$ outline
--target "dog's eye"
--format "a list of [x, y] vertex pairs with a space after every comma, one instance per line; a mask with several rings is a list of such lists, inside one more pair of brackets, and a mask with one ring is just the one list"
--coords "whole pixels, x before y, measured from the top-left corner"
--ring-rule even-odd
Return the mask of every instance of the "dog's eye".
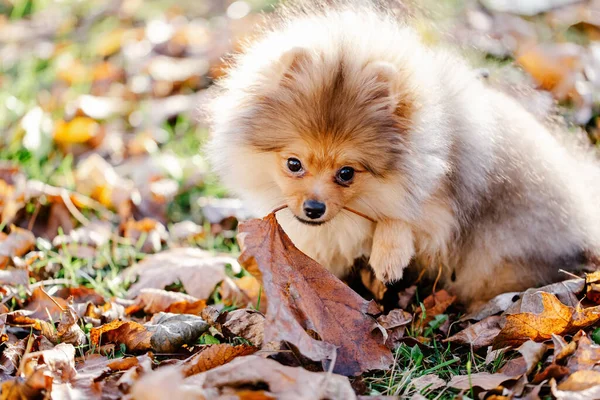
[[338, 172], [336, 177], [340, 182], [345, 183], [349, 183], [353, 179], [355, 172], [354, 168], [348, 167], [342, 167]]
[[302, 170], [302, 165], [300, 161], [298, 159], [294, 158], [289, 158], [287, 161], [287, 166], [290, 171], [296, 173]]

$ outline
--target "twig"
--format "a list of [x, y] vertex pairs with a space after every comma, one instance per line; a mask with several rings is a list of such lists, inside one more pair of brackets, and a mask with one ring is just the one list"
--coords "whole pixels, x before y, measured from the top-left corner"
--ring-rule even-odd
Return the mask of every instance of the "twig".
[[40, 286], [40, 289], [44, 295], [45, 294], [62, 312], [65, 312], [67, 310], [62, 306], [51, 296], [42, 288]]
[[87, 226], [90, 222], [77, 208], [72, 201], [69, 194], [65, 189], [61, 193], [61, 197], [65, 205], [74, 218], [80, 222], [83, 226]]
[[41, 203], [38, 201], [36, 204], [35, 209], [28, 223], [27, 229], [30, 231], [32, 231], [34, 225], [38, 215], [41, 208]]

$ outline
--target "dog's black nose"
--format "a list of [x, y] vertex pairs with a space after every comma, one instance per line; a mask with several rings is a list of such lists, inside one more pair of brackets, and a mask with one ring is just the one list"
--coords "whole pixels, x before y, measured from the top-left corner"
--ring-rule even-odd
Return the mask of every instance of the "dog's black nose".
[[308, 200], [303, 203], [303, 210], [306, 216], [311, 219], [316, 219], [320, 218], [324, 214], [326, 210], [326, 206], [324, 203], [314, 200]]

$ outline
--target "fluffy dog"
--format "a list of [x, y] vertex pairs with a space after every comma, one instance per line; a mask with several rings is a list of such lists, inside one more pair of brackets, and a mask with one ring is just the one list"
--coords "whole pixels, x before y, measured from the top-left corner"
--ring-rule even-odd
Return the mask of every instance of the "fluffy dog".
[[[339, 5], [299, 6], [282, 11], [274, 23], [236, 57], [226, 77], [217, 84], [217, 93], [211, 109], [212, 137], [209, 146], [211, 161], [227, 187], [246, 200], [257, 213], [264, 214], [284, 204], [289, 207], [278, 214], [279, 222], [298, 248], [340, 277], [348, 273], [355, 259], [366, 255], [377, 277], [386, 282], [399, 280], [411, 259], [436, 272], [441, 268], [444, 285], [466, 303], [488, 299], [502, 292], [520, 290], [560, 279], [559, 269], [576, 270], [600, 250], [600, 221], [597, 202], [600, 173], [592, 153], [564, 144], [513, 99], [487, 86], [460, 58], [440, 49], [426, 46], [409, 26], [376, 6]], [[347, 211], [346, 206], [372, 217], [375, 223]]]

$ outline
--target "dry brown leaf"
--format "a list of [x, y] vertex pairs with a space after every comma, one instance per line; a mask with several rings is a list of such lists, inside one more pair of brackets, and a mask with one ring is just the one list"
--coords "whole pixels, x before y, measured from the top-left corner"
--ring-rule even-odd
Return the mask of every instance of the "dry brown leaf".
[[282, 365], [275, 361], [251, 355], [236, 358], [229, 363], [199, 374], [184, 379], [178, 367], [166, 367], [142, 377], [131, 390], [132, 397], [137, 400], [148, 399], [171, 398], [186, 399], [217, 398], [221, 396], [226, 396], [244, 399], [308, 399], [351, 400], [357, 398], [347, 378], [336, 374], [310, 372], [302, 368], [296, 368]]
[[114, 321], [96, 328], [92, 328], [90, 332], [90, 343], [92, 347], [98, 347], [102, 344], [111, 343], [124, 343], [127, 347], [128, 351], [146, 351], [151, 348], [150, 341], [152, 334], [142, 325], [133, 321]]
[[446, 382], [434, 374], [427, 374], [429, 375], [424, 375], [410, 381], [410, 385], [414, 386], [416, 390], [420, 392], [424, 390], [432, 391], [446, 386]]
[[557, 400], [588, 400], [600, 398], [600, 372], [596, 371], [583, 370], [575, 372], [557, 386], [554, 380], [551, 381], [552, 394], [556, 397]]
[[[252, 220], [240, 225], [238, 237], [243, 250], [239, 260], [251, 272], [260, 276], [266, 296], [269, 300], [265, 326], [265, 343], [288, 342], [296, 346], [303, 355], [315, 361], [329, 360], [337, 352], [334, 372], [346, 375], [356, 375], [368, 370], [388, 368], [392, 361], [391, 351], [385, 346], [378, 324], [369, 314], [376, 314], [380, 311], [374, 303], [366, 301], [324, 268], [297, 249], [279, 225], [273, 213], [261, 220]], [[316, 340], [308, 334], [307, 330], [317, 333], [321, 340]], [[324, 361], [326, 370], [329, 361]]]
[[27, 230], [13, 226], [9, 235], [3, 239], [0, 237], [0, 269], [5, 269], [9, 264], [12, 257], [19, 257], [24, 255], [29, 251], [33, 249], [36, 241], [33, 233]]
[[25, 352], [27, 344], [29, 337], [19, 340], [14, 343], [6, 343], [2, 353], [0, 356], [0, 367], [5, 374], [9, 375], [13, 375], [17, 370], [20, 363], [21, 358]]
[[577, 348], [571, 357], [570, 356], [567, 362], [567, 366], [572, 373], [582, 370], [593, 370], [600, 371], [600, 346], [593, 343], [583, 331], [578, 334], [579, 338], [577, 342]]
[[564, 366], [555, 364], [553, 363], [546, 368], [542, 371], [534, 376], [532, 383], [536, 384], [546, 382], [551, 379], [555, 379], [559, 380], [566, 376], [570, 374], [570, 372], [568, 368]]
[[265, 316], [261, 313], [255, 310], [249, 309], [242, 309], [224, 313], [222, 313], [218, 320], [221, 326], [222, 333], [228, 338], [241, 337], [247, 340], [255, 346], [260, 348], [262, 346], [264, 338], [265, 320]]
[[552, 294], [544, 292], [537, 292], [542, 304], [542, 312], [535, 314], [530, 312], [508, 315], [506, 317], [506, 323], [499, 334], [494, 341], [494, 348], [509, 346], [515, 347], [525, 342], [529, 339], [536, 341], [542, 341], [551, 339], [553, 334], [561, 335], [575, 332], [583, 328], [593, 324], [600, 319], [600, 306], [583, 309], [579, 306], [575, 308], [567, 306], [560, 302], [556, 296]]
[[148, 289], [142, 289], [137, 297], [134, 304], [126, 309], [126, 314], [132, 314], [142, 310], [146, 313], [153, 314], [160, 312], [168, 312], [178, 314], [188, 314], [199, 315], [206, 305], [206, 301], [198, 299], [192, 296], [177, 292], [172, 292], [159, 289]]
[[92, 328], [90, 332], [90, 342], [92, 346], [98, 347], [102, 344], [111, 343], [124, 344], [130, 352], [141, 352], [153, 350], [159, 353], [168, 353], [176, 351], [184, 344], [193, 342], [208, 328], [208, 324], [199, 317], [186, 314], [157, 313], [148, 323], [143, 325], [133, 321], [114, 321], [96, 328]]
[[600, 271], [596, 271], [586, 275], [585, 279], [586, 289], [586, 297], [595, 303], [600, 305]]
[[48, 320], [57, 321], [60, 319], [61, 315], [67, 307], [67, 301], [61, 298], [52, 296], [52, 298], [39, 287], [38, 287], [33, 290], [27, 304], [23, 309], [33, 312], [28, 316], [31, 318], [43, 320]]
[[403, 337], [407, 326], [412, 320], [412, 315], [404, 310], [397, 309], [390, 311], [387, 315], [383, 315], [377, 318], [378, 323], [387, 331], [388, 337], [386, 341], [387, 348], [394, 349], [401, 344], [399, 340]]
[[27, 270], [19, 269], [9, 269], [7, 270], [0, 270], [0, 285], [15, 285], [13, 286], [20, 285], [27, 286], [29, 283], [29, 275]]
[[58, 297], [66, 300], [70, 297], [72, 297], [74, 303], [90, 303], [96, 305], [102, 305], [106, 303], [104, 297], [99, 294], [93, 289], [82, 286], [78, 287], [67, 287], [60, 289], [54, 294]]
[[501, 330], [500, 324], [502, 320], [500, 316], [491, 316], [469, 326], [451, 337], [444, 340], [444, 342], [451, 342], [461, 344], [466, 344], [471, 346], [475, 349], [490, 346], [493, 342], [495, 338]]
[[214, 345], [203, 346], [198, 353], [191, 357], [182, 364], [183, 368], [183, 374], [185, 377], [197, 374], [228, 363], [237, 357], [249, 355], [254, 353], [259, 349], [253, 346], [243, 345], [233, 346], [229, 344], [212, 344]]
[[447, 386], [462, 390], [466, 390], [472, 387], [480, 387], [485, 390], [490, 390], [502, 385], [509, 380], [514, 380], [516, 377], [505, 375], [500, 373], [492, 374], [485, 372], [478, 373], [474, 373], [469, 375], [461, 375], [453, 376]]
[[416, 326], [421, 328], [427, 326], [429, 322], [433, 320], [438, 315], [443, 314], [450, 305], [456, 300], [456, 296], [452, 296], [444, 290], [440, 290], [440, 291], [433, 293], [422, 301], [425, 308], [425, 314], [423, 318], [422, 314], [422, 310], [418, 309], [415, 315]]
[[193, 248], [177, 248], [164, 251], [148, 257], [139, 263], [128, 269], [123, 274], [127, 279], [132, 280], [139, 276], [138, 281], [131, 286], [128, 293], [130, 297], [136, 297], [142, 289], [147, 288], [163, 289], [167, 286], [181, 281], [186, 292], [190, 295], [202, 300], [207, 299], [213, 291], [216, 285], [226, 277], [225, 266], [229, 264], [233, 266], [234, 271], [240, 272], [239, 265], [235, 259], [230, 257], [215, 257], [209, 252]]

